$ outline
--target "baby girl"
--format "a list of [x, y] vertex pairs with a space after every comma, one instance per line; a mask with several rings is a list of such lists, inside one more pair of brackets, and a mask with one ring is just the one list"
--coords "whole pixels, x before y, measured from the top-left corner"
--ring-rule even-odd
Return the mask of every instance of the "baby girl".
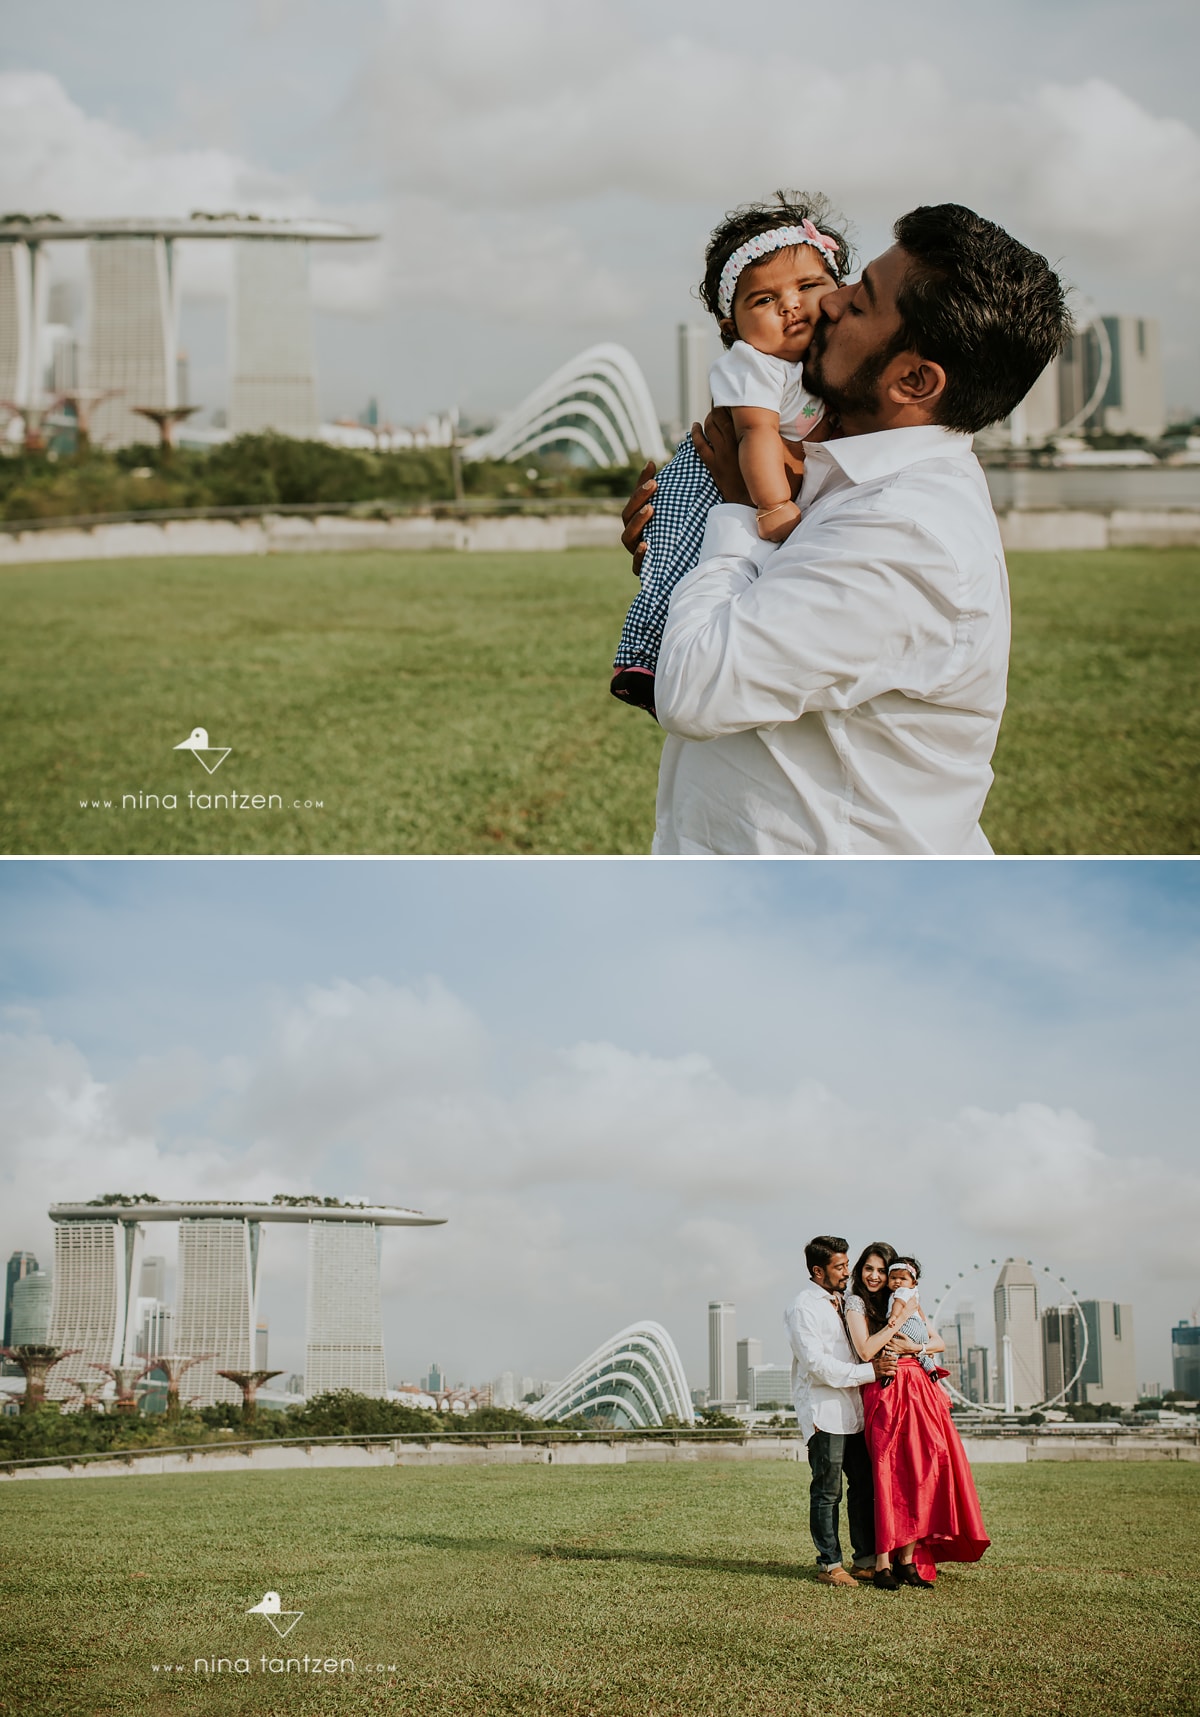
[[[713, 406], [731, 407], [741, 472], [756, 512], [759, 536], [776, 543], [785, 540], [800, 519], [783, 441], [801, 442], [820, 422], [822, 406], [803, 389], [801, 362], [818, 320], [820, 300], [837, 286], [851, 264], [846, 239], [829, 227], [824, 200], [780, 191], [775, 202], [736, 210], [710, 236], [701, 298], [717, 319], [725, 352], [709, 373]], [[697, 563], [707, 513], [721, 498], [688, 435], [656, 482], [653, 516], [646, 530], [640, 592], [628, 612], [615, 660], [611, 692], [624, 700], [654, 711], [654, 674], [671, 592], [681, 577]]]

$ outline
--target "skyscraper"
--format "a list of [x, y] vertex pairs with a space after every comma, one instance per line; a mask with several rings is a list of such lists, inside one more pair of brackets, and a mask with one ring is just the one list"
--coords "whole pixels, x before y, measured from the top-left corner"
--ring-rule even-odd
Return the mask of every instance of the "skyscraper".
[[1134, 1344], [1133, 1308], [1131, 1304], [1096, 1300], [1084, 1300], [1082, 1306], [1089, 1333], [1089, 1348], [1081, 1379], [1085, 1401], [1095, 1405], [1107, 1402], [1118, 1406], [1134, 1406], [1138, 1398]]
[[153, 432], [134, 407], [169, 408], [175, 406], [178, 291], [172, 239], [161, 236], [98, 237], [88, 240], [89, 307], [87, 376], [89, 389], [113, 390], [113, 397], [96, 405], [91, 427], [92, 438], [102, 445], [119, 446], [147, 440]]
[[19, 406], [39, 404], [39, 358], [40, 328], [44, 314], [47, 280], [44, 247], [23, 237], [10, 242], [0, 242], [0, 398]]
[[1069, 1303], [1046, 1308], [1041, 1315], [1045, 1399], [1050, 1402], [1061, 1396], [1065, 1401], [1076, 1403], [1085, 1400], [1082, 1376], [1067, 1390], [1080, 1366], [1084, 1327], [1079, 1312]]
[[380, 1231], [374, 1224], [315, 1220], [309, 1222], [309, 1248], [306, 1389], [310, 1396], [334, 1389], [350, 1389], [362, 1394], [380, 1396], [386, 1393], [386, 1370], [382, 1329], [380, 1273]]
[[38, 1269], [37, 1259], [32, 1253], [18, 1250], [12, 1253], [7, 1264], [3, 1332], [3, 1346], [13, 1345], [12, 1330], [12, 1312], [14, 1286], [27, 1275]]
[[[73, 1368], [85, 1368], [89, 1359], [115, 1365], [136, 1351], [136, 1293], [132, 1291], [138, 1282], [144, 1231], [135, 1219], [103, 1214], [99, 1209], [89, 1215], [54, 1220], [55, 1262], [49, 1340], [58, 1347], [80, 1350]], [[61, 1366], [50, 1373], [47, 1395], [60, 1398], [68, 1393]]]
[[296, 436], [314, 435], [318, 424], [309, 286], [308, 243], [284, 239], [235, 242], [235, 290], [233, 308], [233, 361], [229, 427], [236, 434], [272, 429]]
[[753, 1369], [762, 1363], [762, 1344], [760, 1339], [747, 1337], [737, 1341], [737, 1401], [753, 1404], [752, 1379]]
[[160, 1255], [151, 1255], [143, 1258], [141, 1265], [138, 1291], [139, 1297], [165, 1302], [167, 1297], [166, 1258]]
[[1181, 1319], [1172, 1331], [1173, 1390], [1179, 1392], [1186, 1398], [1192, 1400], [1200, 1399], [1200, 1324], [1194, 1324], [1185, 1319]]
[[736, 1308], [732, 1302], [710, 1302], [708, 1310], [709, 1358], [709, 1401], [714, 1404], [731, 1404], [737, 1400], [737, 1363], [735, 1330]]
[[35, 1269], [26, 1274], [14, 1284], [12, 1299], [11, 1328], [12, 1346], [47, 1343], [49, 1333], [52, 1287], [52, 1278], [47, 1274]]
[[[1007, 1259], [1001, 1269], [994, 1290], [995, 1317], [1000, 1399], [1017, 1410], [1030, 1407], [1043, 1399], [1043, 1368], [1036, 1279], [1027, 1261], [1023, 1259]], [[1007, 1384], [1011, 1365], [1011, 1402]]]
[[968, 1397], [968, 1354], [971, 1347], [975, 1345], [975, 1314], [972, 1306], [966, 1305], [959, 1308], [951, 1320], [943, 1324], [941, 1332], [946, 1344], [943, 1362], [950, 1375], [948, 1381], [952, 1387]]
[[251, 1370], [254, 1362], [260, 1223], [238, 1217], [188, 1217], [179, 1222], [179, 1282], [175, 1324], [176, 1352], [192, 1356], [210, 1353], [213, 1357], [192, 1368], [187, 1375], [187, 1391], [201, 1406], [216, 1401], [241, 1402], [241, 1392], [235, 1384], [216, 1375], [217, 1369]]

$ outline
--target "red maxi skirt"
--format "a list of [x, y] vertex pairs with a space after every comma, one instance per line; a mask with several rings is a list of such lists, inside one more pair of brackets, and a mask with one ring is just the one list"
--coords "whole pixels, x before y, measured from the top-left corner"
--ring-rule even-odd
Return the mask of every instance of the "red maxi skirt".
[[910, 1356], [900, 1359], [894, 1379], [888, 1388], [874, 1382], [863, 1387], [866, 1438], [873, 1465], [876, 1551], [891, 1554], [900, 1547], [915, 1542], [914, 1562], [925, 1579], [934, 1580], [938, 1561], [977, 1562], [989, 1545], [969, 1464], [949, 1409], [949, 1400], [939, 1383]]

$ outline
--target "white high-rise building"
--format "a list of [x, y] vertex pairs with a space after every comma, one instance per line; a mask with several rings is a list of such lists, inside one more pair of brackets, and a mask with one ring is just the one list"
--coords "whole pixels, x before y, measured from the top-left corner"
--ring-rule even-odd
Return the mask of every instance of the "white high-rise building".
[[136, 1220], [99, 1216], [55, 1221], [55, 1260], [48, 1341], [61, 1348], [79, 1350], [69, 1365], [55, 1367], [48, 1376], [48, 1394], [57, 1399], [67, 1396], [66, 1373], [86, 1376], [89, 1359], [117, 1366], [136, 1351], [136, 1294], [144, 1232]]
[[709, 1358], [709, 1401], [713, 1404], [733, 1404], [737, 1399], [736, 1307], [731, 1302], [710, 1302], [708, 1310]]
[[40, 244], [19, 239], [0, 243], [0, 399], [17, 406], [40, 404], [39, 369], [40, 328], [44, 321], [48, 278], [45, 266], [45, 252]]
[[308, 1312], [305, 1380], [310, 1397], [328, 1390], [349, 1389], [363, 1394], [381, 1396], [386, 1392], [386, 1370], [382, 1330], [380, 1271], [380, 1231], [375, 1224], [316, 1220], [309, 1222]]
[[138, 415], [134, 407], [170, 408], [176, 405], [176, 359], [178, 312], [178, 286], [172, 239], [161, 236], [99, 237], [88, 240], [88, 279], [87, 387], [114, 391], [114, 397], [97, 404], [90, 430], [95, 442], [112, 447], [156, 440], [157, 433], [150, 421]]
[[161, 1300], [154, 1298], [139, 1298], [138, 1326], [139, 1330], [136, 1346], [137, 1357], [146, 1358], [173, 1354], [177, 1351], [174, 1339], [174, 1318], [173, 1309]]
[[1023, 1259], [1008, 1259], [1001, 1268], [994, 1291], [999, 1400], [1006, 1401], [1006, 1354], [1011, 1354], [1012, 1404], [1017, 1410], [1033, 1406], [1044, 1398], [1043, 1356], [1036, 1279], [1027, 1261]]
[[221, 1401], [237, 1403], [243, 1398], [237, 1385], [216, 1375], [218, 1369], [251, 1370], [254, 1366], [259, 1238], [259, 1223], [241, 1218], [194, 1217], [179, 1221], [178, 1295], [174, 1328], [176, 1352], [190, 1356], [213, 1355], [187, 1372], [184, 1393], [202, 1406]]
[[298, 437], [316, 434], [318, 420], [309, 285], [308, 245], [298, 240], [235, 241], [235, 289], [232, 315], [233, 357], [229, 426], [234, 434], [275, 430]]
[[746, 1400], [752, 1409], [757, 1410], [769, 1407], [778, 1410], [787, 1409], [792, 1403], [790, 1366], [768, 1364], [754, 1364], [749, 1375]]
[[142, 1258], [138, 1293], [141, 1298], [166, 1302], [166, 1258], [161, 1255], [152, 1255]]

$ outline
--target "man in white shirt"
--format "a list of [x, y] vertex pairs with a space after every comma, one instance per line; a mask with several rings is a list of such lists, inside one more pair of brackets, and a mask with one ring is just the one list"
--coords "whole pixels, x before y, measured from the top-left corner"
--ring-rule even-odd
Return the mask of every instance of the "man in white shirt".
[[[895, 223], [896, 245], [869, 264], [858, 281], [827, 294], [804, 366], [804, 383], [840, 422], [840, 436], [806, 448], [801, 522], [778, 549], [759, 538], [729, 429], [718, 413], [692, 438], [728, 504], [712, 509], [699, 564], [674, 591], [657, 666], [655, 713], [668, 734], [660, 764], [656, 854], [989, 854], [979, 819], [992, 779], [991, 761], [1005, 700], [1010, 627], [1007, 579], [999, 532], [971, 435], [1012, 411], [1071, 332], [1062, 287], [1046, 261], [996, 226], [956, 204], [915, 210]], [[626, 545], [635, 548], [653, 486], [643, 481], [626, 508]]]
[[[807, 1447], [810, 1470], [810, 1528], [817, 1553], [819, 1582], [847, 1587], [872, 1579], [875, 1567], [874, 1502], [871, 1462], [865, 1439], [861, 1385], [896, 1371], [896, 1359], [884, 1353], [873, 1362], [859, 1363], [845, 1327], [841, 1296], [849, 1276], [848, 1241], [826, 1234], [812, 1239], [804, 1249], [810, 1280], [787, 1309], [784, 1317], [793, 1353], [792, 1388], [798, 1423]], [[854, 1572], [844, 1568], [838, 1528], [844, 1474], [848, 1489], [847, 1509]]]

